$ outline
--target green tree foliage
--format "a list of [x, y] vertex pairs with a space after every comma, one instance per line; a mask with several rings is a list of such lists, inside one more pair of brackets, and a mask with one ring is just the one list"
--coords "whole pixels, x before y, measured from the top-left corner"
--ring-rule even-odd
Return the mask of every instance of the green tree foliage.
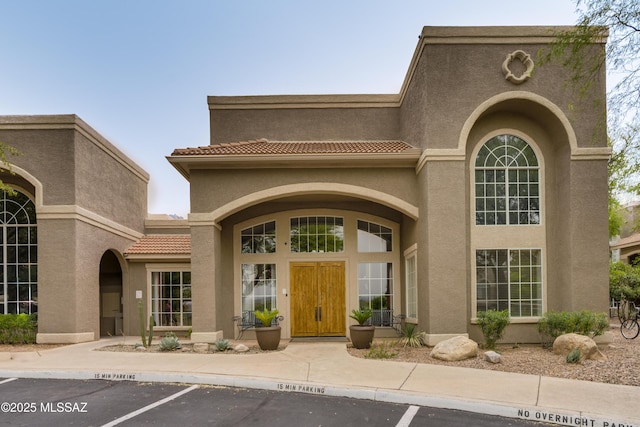
[[620, 262], [616, 263], [610, 263], [609, 279], [610, 281], [610, 298], [617, 300], [623, 299], [640, 305], [640, 266], [636, 265], [631, 265]]
[[630, 196], [640, 195], [640, 133], [637, 128], [628, 125], [613, 131], [614, 135], [609, 139], [609, 145], [612, 149], [612, 153], [608, 163], [609, 179], [608, 187], [609, 207], [609, 236], [619, 235], [624, 224], [623, 207], [620, 201]]
[[[609, 112], [615, 123], [629, 122], [637, 124], [640, 119], [640, 3], [636, 0], [575, 0], [579, 20], [572, 29], [555, 33], [557, 38], [543, 57], [545, 62], [560, 58], [563, 65], [572, 71], [571, 80], [583, 93], [587, 92], [603, 67], [608, 67], [609, 78], [615, 80], [615, 85], [609, 94], [608, 104]], [[602, 40], [608, 30], [607, 51], [600, 55], [594, 53], [591, 47], [592, 43]]]
[[[5, 142], [0, 141], [0, 162], [2, 166], [0, 170], [3, 173], [8, 173], [13, 174], [10, 161], [8, 157], [11, 155], [16, 156], [21, 154], [17, 149], [4, 143]], [[16, 193], [14, 189], [8, 185], [4, 183], [4, 181], [0, 179], [0, 190], [8, 193], [9, 195], [14, 196]]]
[[[640, 196], [640, 184], [637, 179], [637, 174], [640, 167], [640, 155], [638, 133], [640, 126], [640, 3], [636, 0], [575, 0], [579, 20], [572, 29], [555, 33], [557, 38], [547, 51], [541, 53], [540, 63], [558, 61], [571, 71], [570, 83], [583, 96], [589, 94], [591, 86], [598, 79], [603, 68], [607, 67], [609, 82], [614, 84], [607, 96], [608, 120], [607, 125], [611, 139], [612, 157], [609, 163], [609, 231], [612, 236], [619, 233], [623, 221], [620, 212], [621, 200]], [[602, 52], [593, 49], [593, 43], [602, 40], [608, 34], [606, 51]]]

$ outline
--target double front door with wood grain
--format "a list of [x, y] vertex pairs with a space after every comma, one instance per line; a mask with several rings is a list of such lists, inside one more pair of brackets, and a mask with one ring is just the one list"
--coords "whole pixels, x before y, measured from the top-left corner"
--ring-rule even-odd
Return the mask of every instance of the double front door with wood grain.
[[345, 275], [345, 262], [296, 262], [290, 264], [290, 286], [292, 322], [292, 337], [325, 336], [346, 336]]

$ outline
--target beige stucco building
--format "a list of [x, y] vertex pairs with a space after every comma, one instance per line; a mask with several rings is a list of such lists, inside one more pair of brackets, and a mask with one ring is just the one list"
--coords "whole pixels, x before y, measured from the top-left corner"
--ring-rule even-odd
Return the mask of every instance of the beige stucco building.
[[[599, 75], [586, 98], [577, 96], [567, 84], [568, 71], [556, 65], [535, 66], [536, 56], [551, 40], [548, 27], [424, 27], [400, 93], [388, 95], [209, 96], [211, 139], [208, 146], [176, 149], [167, 159], [190, 182], [191, 210], [188, 220], [145, 218], [147, 174], [74, 116], [0, 118], [0, 139], [26, 153], [15, 161], [16, 176], [10, 178], [34, 204], [37, 223], [39, 341], [86, 340], [110, 333], [138, 334], [137, 299], [158, 330], [192, 331], [192, 340], [211, 342], [220, 337], [233, 338], [253, 322], [253, 310], [276, 306], [282, 315], [283, 336], [348, 336], [351, 309], [371, 307], [378, 336], [393, 335], [402, 322], [416, 323], [431, 343], [463, 333], [481, 339], [475, 320], [478, 310], [509, 309], [512, 321], [506, 339], [521, 342], [540, 340], [534, 325], [547, 310], [608, 310], [607, 149], [605, 130], [605, 76]], [[593, 46], [594, 52], [604, 50], [604, 41]], [[5, 289], [5, 311], [12, 304]], [[96, 159], [107, 170], [95, 170]], [[252, 337], [250, 327], [242, 336]]]

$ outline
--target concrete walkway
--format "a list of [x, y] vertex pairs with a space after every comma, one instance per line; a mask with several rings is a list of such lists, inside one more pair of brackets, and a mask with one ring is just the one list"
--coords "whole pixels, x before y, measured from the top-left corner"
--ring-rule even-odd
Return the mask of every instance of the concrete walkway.
[[[640, 411], [636, 408], [640, 399], [640, 387], [624, 386], [511, 373], [436, 365], [354, 358], [348, 354], [345, 343], [326, 342], [318, 343], [288, 343], [285, 350], [266, 354], [228, 354], [158, 353], [95, 351], [100, 347], [124, 342], [121, 336], [93, 342], [71, 345], [39, 352], [13, 353], [0, 353], [0, 378], [100, 379], [205, 384], [340, 396], [460, 410], [547, 422], [558, 425], [615, 427], [626, 426], [640, 426]], [[131, 344], [136, 342], [136, 337], [128, 337], [124, 343]]]

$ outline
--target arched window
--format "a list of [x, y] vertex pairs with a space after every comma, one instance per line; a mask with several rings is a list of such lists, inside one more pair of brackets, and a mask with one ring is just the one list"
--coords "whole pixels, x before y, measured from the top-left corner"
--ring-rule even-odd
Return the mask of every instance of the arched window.
[[537, 157], [532, 147], [519, 137], [512, 135], [500, 135], [492, 138], [483, 145], [479, 151], [475, 163], [475, 209], [476, 225], [517, 225], [540, 224], [541, 213], [540, 208], [539, 165]]
[[0, 313], [26, 313], [30, 314], [37, 312], [37, 233], [35, 205], [28, 196], [20, 192], [12, 196], [2, 191], [0, 203], [1, 250], [2, 266], [0, 273], [3, 277], [0, 286]]

